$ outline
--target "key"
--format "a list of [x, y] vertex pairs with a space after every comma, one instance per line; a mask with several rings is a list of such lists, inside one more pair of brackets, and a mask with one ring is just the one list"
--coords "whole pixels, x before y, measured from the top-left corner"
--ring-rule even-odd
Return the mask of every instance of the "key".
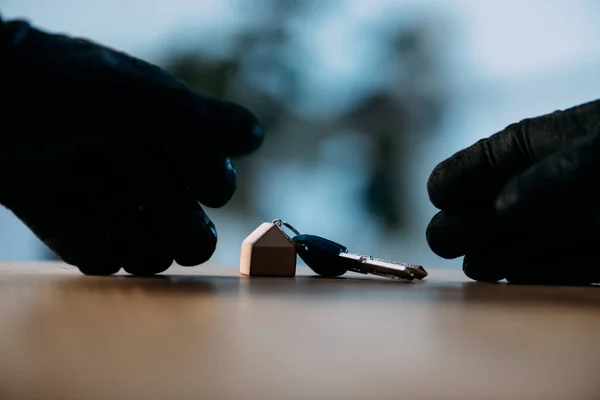
[[349, 253], [345, 246], [315, 235], [301, 234], [290, 238], [297, 246], [297, 253], [306, 264], [315, 272], [320, 275], [330, 277], [340, 276], [349, 271], [364, 274], [370, 274], [398, 280], [406, 280], [423, 279], [428, 275], [423, 266], [380, 259], [371, 256], [353, 253]]
[[[302, 234], [292, 226], [280, 219], [272, 221], [296, 247], [297, 255], [317, 274], [328, 277], [338, 277], [349, 271], [365, 274], [370, 274], [398, 280], [424, 279], [428, 274], [422, 266], [385, 260], [361, 254], [349, 253], [347, 248], [340, 244], [316, 235]], [[295, 236], [291, 237], [284, 232], [284, 226], [294, 232]]]

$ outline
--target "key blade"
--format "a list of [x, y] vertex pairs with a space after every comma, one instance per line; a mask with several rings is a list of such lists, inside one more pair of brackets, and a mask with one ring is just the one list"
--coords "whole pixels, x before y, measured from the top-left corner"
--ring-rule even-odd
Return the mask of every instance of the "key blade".
[[347, 270], [364, 274], [370, 274], [398, 280], [402, 279], [411, 281], [415, 279], [424, 279], [428, 274], [422, 266], [407, 263], [391, 261], [377, 258], [371, 256], [353, 253], [342, 253], [338, 256], [350, 261], [347, 264]]

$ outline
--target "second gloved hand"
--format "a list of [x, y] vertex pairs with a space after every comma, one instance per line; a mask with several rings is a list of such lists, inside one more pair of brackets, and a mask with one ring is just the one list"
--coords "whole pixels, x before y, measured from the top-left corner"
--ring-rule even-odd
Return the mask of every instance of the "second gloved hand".
[[600, 237], [600, 198], [598, 187], [600, 176], [600, 100], [566, 110], [530, 119], [511, 125], [502, 131], [459, 152], [437, 166], [429, 178], [428, 189], [432, 203], [441, 210], [432, 220], [427, 229], [427, 239], [433, 251], [445, 258], [465, 257], [463, 264], [465, 273], [475, 280], [496, 281], [507, 278], [511, 282], [534, 283], [582, 284], [600, 282], [600, 253], [595, 245]]

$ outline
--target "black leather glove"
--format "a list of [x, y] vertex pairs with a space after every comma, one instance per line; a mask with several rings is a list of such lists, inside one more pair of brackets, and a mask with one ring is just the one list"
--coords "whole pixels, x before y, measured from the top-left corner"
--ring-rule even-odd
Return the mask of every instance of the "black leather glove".
[[567, 110], [521, 121], [486, 139], [481, 140], [444, 161], [435, 168], [428, 181], [428, 190], [431, 201], [441, 211], [434, 216], [427, 229], [427, 240], [432, 250], [441, 257], [452, 258], [464, 256], [463, 267], [465, 274], [474, 280], [495, 282], [504, 279], [515, 283], [584, 284], [600, 282], [600, 190], [600, 99]]
[[254, 116], [247, 110], [237, 105], [194, 93], [182, 83], [156, 66], [86, 40], [39, 31], [24, 21], [3, 21], [0, 32], [2, 69], [0, 77], [2, 106], [0, 112], [0, 202], [11, 210], [51, 249], [67, 263], [77, 266], [83, 273], [109, 275], [123, 268], [133, 275], [151, 275], [165, 271], [174, 261], [185, 266], [198, 265], [208, 260], [214, 252], [217, 240], [216, 229], [200, 206], [221, 207], [233, 196], [236, 186], [236, 174], [230, 158], [254, 152], [262, 144], [263, 134]]

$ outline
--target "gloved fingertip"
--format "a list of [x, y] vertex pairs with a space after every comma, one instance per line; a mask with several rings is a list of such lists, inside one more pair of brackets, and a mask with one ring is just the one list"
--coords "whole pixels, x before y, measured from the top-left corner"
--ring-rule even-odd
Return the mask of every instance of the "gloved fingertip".
[[428, 227], [426, 231], [426, 240], [432, 252], [438, 256], [445, 259], [454, 259], [459, 257], [463, 255], [461, 249], [456, 247], [457, 246], [447, 240], [447, 235], [442, 231], [433, 227]]
[[218, 238], [217, 232], [214, 224], [202, 209], [198, 209], [190, 213], [186, 214], [180, 216], [176, 234], [175, 253], [175, 262], [181, 266], [190, 267], [199, 265], [205, 263], [211, 258], [215, 251], [217, 246]]
[[503, 271], [499, 268], [484, 261], [480, 262], [477, 257], [470, 255], [466, 255], [463, 260], [463, 273], [469, 278], [475, 281], [490, 283], [496, 283], [506, 278], [505, 277]]
[[257, 150], [262, 144], [264, 140], [264, 131], [258, 120], [256, 118], [249, 110], [239, 106], [231, 105], [230, 107], [236, 106], [237, 110], [229, 115], [230, 121], [229, 119], [228, 128], [234, 132], [235, 142], [233, 140], [230, 144], [230, 149], [229, 154], [232, 156], [236, 156], [248, 154]]
[[198, 187], [191, 185], [195, 190], [196, 198], [205, 206], [211, 208], [220, 208], [226, 205], [233, 197], [237, 188], [237, 173], [234, 165], [231, 159], [228, 157], [215, 168], [213, 179], [209, 179], [210, 185], [205, 184]]
[[86, 234], [79, 234], [77, 237], [51, 236], [44, 238], [43, 242], [65, 263], [76, 267], [85, 275], [102, 276], [109, 276], [118, 273], [122, 267], [114, 253], [114, 248], [110, 238], [92, 233]]
[[426, 229], [426, 240], [431, 250], [438, 256], [445, 259], [454, 259], [464, 255], [464, 249], [461, 232], [462, 224], [460, 219], [441, 211], [434, 216], [429, 223]]
[[108, 276], [116, 274], [120, 271], [121, 265], [116, 263], [103, 265], [98, 263], [93, 262], [91, 263], [86, 263], [77, 265], [77, 267], [83, 275], [98, 276]]
[[138, 252], [137, 256], [128, 260], [124, 263], [123, 268], [128, 274], [135, 276], [142, 276], [147, 277], [157, 275], [169, 269], [173, 262], [173, 258], [168, 254], [160, 252], [154, 253], [150, 252], [146, 254]]
[[222, 131], [215, 133], [222, 135], [223, 153], [230, 156], [239, 156], [249, 154], [255, 152], [263, 144], [265, 133], [257, 118], [251, 111], [244, 107], [235, 103], [227, 101], [220, 101], [217, 107], [215, 107], [215, 114], [213, 118], [217, 119], [215, 129], [222, 129]]

